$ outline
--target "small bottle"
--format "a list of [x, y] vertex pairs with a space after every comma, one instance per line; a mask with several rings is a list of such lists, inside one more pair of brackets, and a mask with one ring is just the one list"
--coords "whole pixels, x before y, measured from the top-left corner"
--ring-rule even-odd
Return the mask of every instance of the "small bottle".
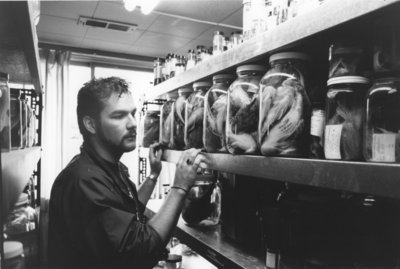
[[153, 65], [154, 71], [154, 80], [153, 84], [154, 86], [162, 82], [162, 59], [160, 58], [156, 58], [154, 61], [154, 67]]
[[196, 64], [196, 57], [194, 51], [195, 50], [189, 50], [187, 55], [186, 70], [187, 70], [195, 66]]
[[212, 54], [214, 55], [218, 55], [224, 51], [224, 42], [225, 36], [224, 38], [224, 33], [220, 31], [216, 31], [214, 32], [213, 41], [213, 47]]

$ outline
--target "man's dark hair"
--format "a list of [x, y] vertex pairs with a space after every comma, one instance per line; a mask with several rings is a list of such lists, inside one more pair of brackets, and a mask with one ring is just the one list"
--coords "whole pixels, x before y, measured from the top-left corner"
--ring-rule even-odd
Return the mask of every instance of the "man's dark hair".
[[114, 93], [116, 93], [120, 96], [125, 93], [129, 93], [128, 84], [124, 79], [117, 77], [110, 77], [106, 78], [94, 78], [88, 82], [79, 90], [77, 98], [77, 116], [79, 129], [84, 139], [88, 136], [88, 132], [83, 124], [83, 116], [89, 116], [95, 119], [98, 119], [101, 111], [103, 109], [105, 101]]

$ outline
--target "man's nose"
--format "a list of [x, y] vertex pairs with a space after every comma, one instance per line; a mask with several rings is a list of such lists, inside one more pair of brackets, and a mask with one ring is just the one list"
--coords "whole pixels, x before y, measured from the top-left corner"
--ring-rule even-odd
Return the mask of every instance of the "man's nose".
[[128, 117], [127, 128], [129, 129], [138, 127], [137, 126], [137, 124], [135, 116], [131, 114], [130, 113]]

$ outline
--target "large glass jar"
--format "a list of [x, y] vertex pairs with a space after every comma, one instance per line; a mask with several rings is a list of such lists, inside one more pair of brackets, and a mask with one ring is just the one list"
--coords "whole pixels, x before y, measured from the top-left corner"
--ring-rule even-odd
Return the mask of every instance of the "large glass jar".
[[379, 162], [400, 162], [400, 78], [389, 77], [375, 80], [367, 95], [366, 104], [366, 120], [364, 128], [364, 157], [366, 161]]
[[226, 113], [227, 111], [227, 99], [228, 101], [227, 92], [228, 88], [235, 78], [235, 76], [230, 74], [220, 74], [213, 77], [213, 85], [210, 89], [205, 96], [204, 130], [203, 139], [204, 146], [207, 152], [227, 152], [225, 141]]
[[328, 88], [326, 103], [326, 121], [324, 139], [324, 151], [326, 159], [341, 160], [362, 160], [362, 136], [363, 116], [365, 105], [365, 97], [369, 82], [367, 78], [356, 76], [345, 76], [329, 79], [328, 82]]
[[266, 156], [302, 156], [306, 154], [309, 137], [308, 130], [311, 106], [306, 91], [306, 83], [307, 65], [309, 58], [306, 54], [295, 52], [285, 52], [272, 55], [270, 58], [271, 69], [265, 74], [260, 83], [260, 118], [258, 130], [261, 153]]
[[189, 97], [186, 101], [185, 112], [185, 129], [184, 136], [185, 144], [186, 148], [203, 148], [203, 130], [204, 108], [204, 96], [211, 86], [211, 83], [206, 81], [201, 81], [193, 83], [193, 87], [194, 91]]
[[173, 103], [173, 121], [172, 138], [173, 144], [171, 148], [173, 149], [182, 150], [185, 148], [184, 134], [185, 126], [185, 111], [186, 101], [190, 95], [194, 90], [190, 87], [184, 87], [179, 89], [178, 90], [178, 96], [177, 100]]
[[167, 147], [171, 148], [173, 143], [171, 139], [172, 130], [174, 125], [173, 118], [173, 105], [178, 95], [176, 92], [171, 92], [167, 94], [167, 101], [163, 104], [161, 108], [160, 119], [160, 144], [161, 144]]
[[11, 97], [10, 102], [11, 127], [11, 148], [13, 149], [17, 149], [22, 148], [23, 143], [22, 145], [23, 140], [22, 135], [22, 104], [19, 97], [20, 97], [20, 91], [17, 89], [10, 89], [10, 93]]
[[196, 181], [190, 190], [183, 207], [182, 213], [182, 217], [186, 224], [193, 226], [209, 227], [219, 224], [221, 213], [221, 189], [220, 184], [216, 176], [207, 170], [197, 175]]
[[10, 90], [8, 84], [8, 73], [0, 73], [0, 139], [1, 151], [9, 151], [11, 148], [11, 143], [10, 139], [11, 135], [10, 130]]
[[159, 142], [160, 114], [161, 105], [159, 104], [154, 104], [148, 103], [146, 111], [142, 120], [142, 125], [141, 129], [143, 133], [141, 146], [146, 147], [148, 147], [153, 144]]
[[342, 76], [365, 76], [366, 68], [366, 63], [365, 50], [360, 45], [349, 42], [338, 42], [331, 45], [329, 49], [329, 78], [332, 78]]
[[23, 245], [21, 242], [15, 241], [5, 241], [3, 246], [4, 248], [4, 267], [8, 269], [26, 269], [25, 264], [26, 266], [24, 254]]
[[228, 151], [232, 154], [237, 154], [241, 153], [248, 154], [253, 154], [257, 152], [258, 148], [257, 144], [258, 138], [257, 131], [259, 112], [259, 107], [258, 94], [260, 81], [262, 76], [266, 71], [266, 67], [259, 65], [244, 65], [238, 67], [236, 71], [238, 77], [230, 86], [228, 92], [227, 120], [226, 125], [226, 144]]
[[22, 132], [21, 130], [22, 138], [22, 148], [23, 148], [27, 147], [28, 141], [28, 106], [25, 94], [26, 93], [22, 93], [20, 96], [21, 106], [21, 116], [22, 122], [21, 120], [22, 128]]
[[399, 71], [400, 69], [400, 30], [398, 25], [393, 24], [389, 24], [382, 22], [374, 26], [373, 33], [374, 52], [373, 57], [373, 67], [375, 72], [378, 73], [389, 72], [394, 70]]

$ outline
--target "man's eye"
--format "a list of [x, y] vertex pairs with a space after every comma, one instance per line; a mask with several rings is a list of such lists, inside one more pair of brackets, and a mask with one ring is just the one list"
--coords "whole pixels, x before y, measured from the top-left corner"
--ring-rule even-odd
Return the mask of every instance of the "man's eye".
[[113, 118], [118, 119], [120, 119], [124, 117], [124, 115], [122, 114], [117, 114], [113, 115]]

